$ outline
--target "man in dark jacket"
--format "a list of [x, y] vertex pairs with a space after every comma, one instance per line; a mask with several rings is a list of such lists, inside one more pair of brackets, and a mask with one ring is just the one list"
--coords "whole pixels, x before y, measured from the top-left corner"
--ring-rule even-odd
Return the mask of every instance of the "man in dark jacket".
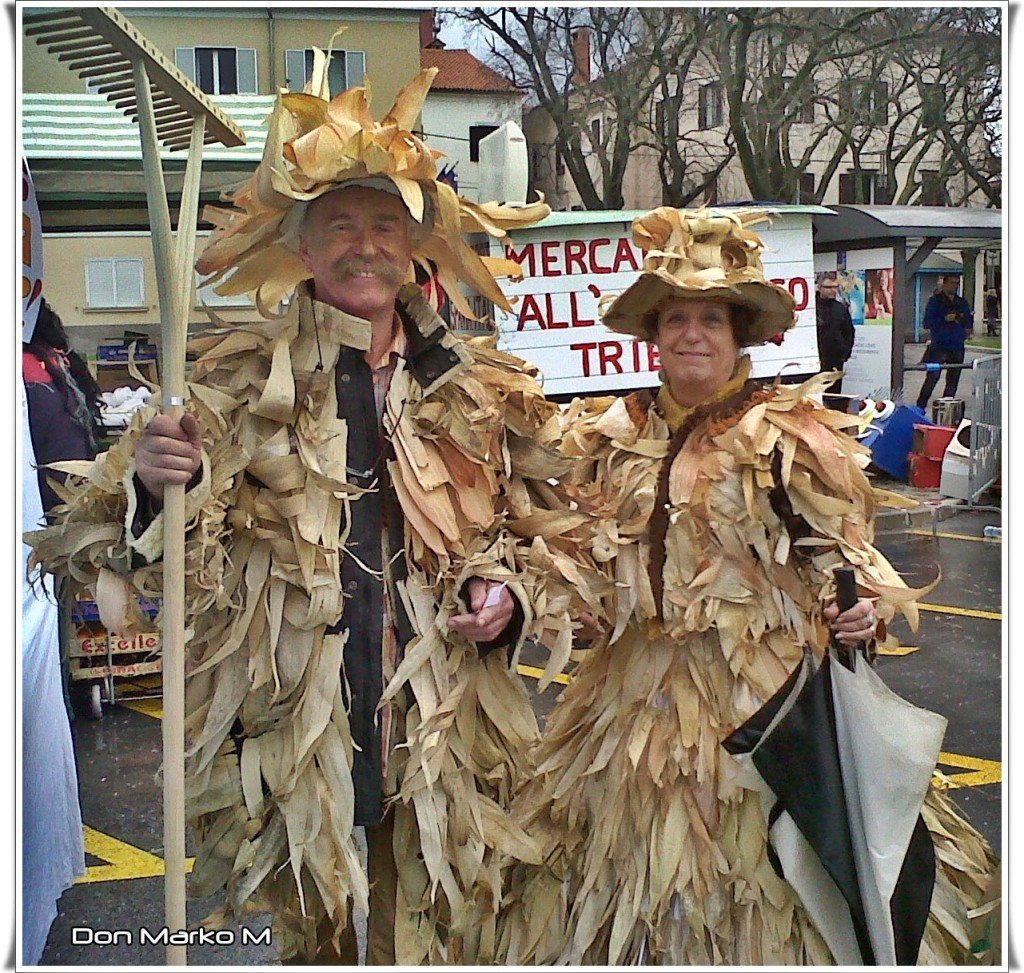
[[[848, 307], [845, 303], [837, 299], [838, 281], [834, 274], [825, 274], [819, 282], [816, 305], [817, 331], [819, 357], [822, 371], [842, 370], [852, 353], [855, 337], [854, 327]], [[825, 390], [826, 394], [839, 394], [843, 390], [841, 377]]]
[[[924, 327], [929, 330], [929, 340], [921, 363], [935, 363], [949, 365], [962, 365], [965, 357], [965, 340], [973, 335], [973, 315], [969, 303], [958, 293], [960, 273], [947, 273], [942, 278], [940, 288], [928, 301], [924, 315]], [[939, 371], [927, 371], [917, 402], [918, 408], [925, 410], [939, 377]], [[960, 378], [960, 368], [946, 368], [944, 398], [955, 398]]]
[[[546, 401], [533, 368], [487, 344], [455, 336], [413, 281], [414, 267], [429, 261], [453, 303], [470, 315], [461, 282], [508, 311], [511, 307], [485, 264], [461, 238], [465, 224], [501, 237], [505, 227], [532, 224], [551, 211], [541, 204], [516, 209], [467, 201], [436, 180], [435, 154], [410, 132], [434, 73], [427, 71], [407, 86], [382, 125], [371, 118], [360, 88], [314, 112], [315, 95], [281, 95], [274, 110], [265, 161], [234, 199], [235, 208], [206, 210], [218, 227], [197, 266], [256, 296], [260, 310], [291, 294], [285, 313], [202, 339], [189, 381], [194, 395], [184, 417], [139, 415], [65, 514], [71, 522], [108, 518], [103, 551], [84, 556], [130, 597], [162, 567], [164, 487], [186, 484], [186, 623], [190, 629], [187, 709], [186, 809], [199, 837], [191, 894], [223, 893], [233, 914], [273, 913], [275, 943], [284, 962], [358, 965], [353, 908], [368, 911], [367, 963], [416, 965], [444, 951], [451, 962], [489, 960], [475, 945], [500, 902], [500, 854], [506, 840], [528, 840], [506, 820], [509, 802], [528, 763], [533, 708], [515, 673], [516, 654], [526, 638], [571, 649], [570, 586], [558, 590], [558, 566], [524, 526], [535, 498], [565, 462], [543, 443], [557, 431], [557, 406]], [[366, 829], [368, 875], [361, 869], [355, 828]], [[548, 607], [539, 592], [559, 595]]]

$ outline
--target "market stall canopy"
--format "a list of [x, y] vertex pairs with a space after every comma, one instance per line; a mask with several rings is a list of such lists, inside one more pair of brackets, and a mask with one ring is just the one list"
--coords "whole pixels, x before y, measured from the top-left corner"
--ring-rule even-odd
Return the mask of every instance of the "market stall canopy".
[[997, 209], [920, 206], [896, 206], [837, 204], [830, 207], [832, 212], [816, 214], [813, 219], [815, 250], [839, 250], [893, 245], [894, 238], [903, 238], [911, 250], [930, 240], [948, 250], [963, 250], [1000, 248], [1002, 239], [1002, 213]]

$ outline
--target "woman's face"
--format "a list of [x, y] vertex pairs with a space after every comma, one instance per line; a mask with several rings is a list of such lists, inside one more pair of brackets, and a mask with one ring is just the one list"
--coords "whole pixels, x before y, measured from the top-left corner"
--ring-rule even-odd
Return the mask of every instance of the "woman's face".
[[719, 300], [672, 298], [660, 307], [658, 313], [655, 339], [673, 397], [680, 405], [693, 406], [704, 401], [724, 386], [732, 376], [739, 354], [739, 346], [734, 335], [729, 304]]

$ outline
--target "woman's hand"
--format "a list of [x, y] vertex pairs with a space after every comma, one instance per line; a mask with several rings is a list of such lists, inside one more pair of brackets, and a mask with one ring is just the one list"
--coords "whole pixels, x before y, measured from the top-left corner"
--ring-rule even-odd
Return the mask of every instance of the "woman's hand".
[[[515, 602], [505, 586], [479, 578], [472, 578], [468, 583], [468, 593], [470, 612], [452, 616], [448, 620], [449, 629], [461, 633], [474, 642], [490, 642], [499, 636], [509, 624], [513, 614]], [[501, 589], [495, 594], [491, 593], [496, 589]]]
[[866, 598], [860, 598], [854, 606], [840, 614], [837, 604], [830, 604], [824, 611], [824, 615], [837, 639], [846, 645], [855, 646], [862, 642], [869, 642], [875, 638], [878, 621], [873, 602]]

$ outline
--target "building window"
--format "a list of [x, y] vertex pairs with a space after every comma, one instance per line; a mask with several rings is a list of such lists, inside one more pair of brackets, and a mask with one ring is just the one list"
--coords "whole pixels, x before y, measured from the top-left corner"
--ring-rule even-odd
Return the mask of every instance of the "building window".
[[855, 169], [839, 175], [839, 204], [884, 204], [889, 202], [887, 188], [884, 179], [880, 173], [876, 171]]
[[86, 306], [90, 308], [146, 308], [144, 292], [144, 268], [142, 258], [121, 258], [101, 259], [87, 259], [85, 263], [86, 283]]
[[[332, 96], [350, 88], [364, 85], [366, 70], [366, 59], [365, 52], [352, 50], [333, 50], [328, 68], [328, 85]], [[313, 48], [285, 50], [286, 86], [293, 92], [301, 92], [312, 74], [314, 59]]]
[[843, 108], [861, 124], [883, 124], [888, 121], [889, 109], [889, 82], [864, 78], [855, 78], [849, 80], [843, 90]]
[[941, 83], [935, 83], [921, 82], [921, 124], [926, 127], [935, 127], [941, 124], [945, 117], [945, 89]]
[[811, 204], [816, 202], [815, 195], [815, 176], [813, 172], [804, 172], [800, 174], [797, 202], [801, 204]]
[[592, 148], [596, 150], [601, 144], [601, 118], [596, 118], [591, 121], [590, 126], [590, 138]]
[[471, 125], [469, 131], [470, 153], [470, 162], [479, 162], [479, 145], [481, 140], [498, 129], [497, 125]]
[[921, 188], [920, 205], [947, 206], [951, 203], [945, 180], [941, 179], [938, 170], [921, 170]]
[[[801, 104], [797, 113], [795, 120], [800, 123], [813, 124], [815, 120], [815, 104], [813, 100], [807, 100]], [[794, 80], [794, 76], [784, 76], [782, 80], [787, 90], [792, 86]]]
[[722, 126], [724, 116], [723, 107], [723, 87], [721, 82], [716, 81], [701, 85], [699, 92], [699, 104], [698, 108], [699, 120], [699, 130], [705, 130]]
[[215, 47], [175, 48], [175, 60], [177, 67], [205, 93], [218, 95], [235, 94], [257, 94], [256, 50], [251, 48]]
[[[216, 293], [214, 288], [219, 286], [224, 282], [223, 278], [213, 283], [205, 283], [208, 278], [195, 274], [196, 299], [195, 303], [197, 308], [206, 307], [222, 308], [231, 307], [254, 307], [254, 301], [251, 294], [223, 295]], [[235, 271], [234, 270], [227, 275], [228, 279]]]
[[656, 135], [665, 143], [677, 141], [679, 128], [679, 116], [681, 105], [681, 96], [677, 94], [664, 98], [656, 103], [655, 110], [654, 126]]
[[716, 176], [710, 183], [705, 185], [705, 206], [711, 206], [717, 205], [719, 198], [718, 176]]

